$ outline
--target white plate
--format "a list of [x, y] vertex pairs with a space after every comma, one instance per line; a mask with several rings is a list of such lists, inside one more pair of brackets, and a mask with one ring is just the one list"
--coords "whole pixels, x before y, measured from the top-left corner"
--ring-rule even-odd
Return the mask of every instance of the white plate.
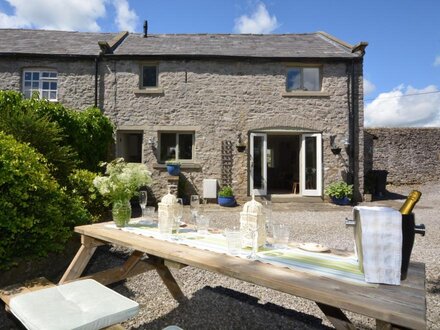
[[331, 250], [327, 247], [317, 243], [301, 243], [298, 247], [303, 250], [313, 252], [327, 252]]

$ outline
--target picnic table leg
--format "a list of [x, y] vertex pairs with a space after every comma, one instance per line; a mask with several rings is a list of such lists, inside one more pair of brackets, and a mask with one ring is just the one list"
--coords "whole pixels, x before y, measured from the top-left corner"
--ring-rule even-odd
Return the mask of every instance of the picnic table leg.
[[73, 280], [79, 278], [93, 255], [97, 247], [104, 244], [104, 243], [93, 238], [87, 236], [81, 235], [81, 245], [77, 253], [64, 274], [58, 284], [62, 284], [68, 281]]
[[341, 309], [325, 304], [316, 302], [316, 303], [321, 310], [325, 315], [327, 318], [333, 325], [337, 330], [354, 330], [356, 329], [349, 319], [347, 317], [342, 311]]

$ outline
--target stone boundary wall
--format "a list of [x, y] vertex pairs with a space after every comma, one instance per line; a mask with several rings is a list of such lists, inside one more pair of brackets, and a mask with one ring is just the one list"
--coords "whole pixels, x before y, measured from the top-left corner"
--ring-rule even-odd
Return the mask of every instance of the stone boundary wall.
[[365, 135], [364, 138], [365, 160], [364, 158], [365, 174], [369, 169], [378, 170], [388, 170], [387, 182], [398, 185], [405, 184], [415, 184], [438, 180], [440, 179], [440, 128], [369, 128], [364, 131]]

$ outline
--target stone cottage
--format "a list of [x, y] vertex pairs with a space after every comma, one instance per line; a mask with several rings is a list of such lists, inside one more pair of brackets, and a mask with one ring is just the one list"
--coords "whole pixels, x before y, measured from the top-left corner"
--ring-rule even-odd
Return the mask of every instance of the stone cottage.
[[244, 199], [253, 192], [257, 195], [283, 196], [289, 200], [304, 196], [322, 197], [325, 186], [332, 181], [343, 179], [353, 183], [358, 198], [363, 190], [363, 59], [366, 42], [352, 46], [326, 33], [270, 35], [194, 34], [153, 35], [130, 33], [87, 33], [56, 31], [0, 29], [0, 88], [22, 91], [27, 97], [37, 90], [40, 96], [79, 109], [96, 105], [115, 123], [117, 129], [115, 151], [128, 161], [145, 163], [152, 169], [154, 180], [153, 192], [157, 198], [164, 194], [169, 178], [164, 164], [168, 159], [181, 161], [182, 174], [179, 179], [181, 187], [185, 192], [203, 194], [203, 179], [217, 179], [220, 185], [231, 185], [237, 197]]

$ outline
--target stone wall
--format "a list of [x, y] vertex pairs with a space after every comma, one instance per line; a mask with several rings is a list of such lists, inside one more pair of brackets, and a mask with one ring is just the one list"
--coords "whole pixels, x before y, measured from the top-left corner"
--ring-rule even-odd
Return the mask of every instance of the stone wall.
[[0, 61], [0, 90], [11, 90], [22, 91], [22, 78], [23, 70], [28, 69], [50, 69], [58, 71], [58, 101], [67, 107], [81, 110], [94, 105], [95, 81], [95, 65], [93, 60], [81, 60], [77, 59], [55, 60], [29, 59], [3, 58]]
[[[140, 62], [125, 60], [106, 60], [101, 67], [104, 77], [103, 108], [120, 129], [142, 130], [144, 134], [144, 150], [143, 161], [151, 167], [155, 167], [153, 174], [156, 184], [153, 189], [156, 196], [161, 196], [165, 191], [167, 175], [157, 165], [157, 151], [146, 142], [158, 136], [158, 131], [178, 126], [183, 130], [187, 129], [195, 131], [195, 168], [183, 168], [183, 173], [192, 189], [197, 193], [202, 194], [202, 182], [204, 178], [221, 178], [221, 143], [226, 140], [236, 143], [238, 134], [241, 133], [247, 145], [250, 131], [263, 128], [283, 128], [296, 129], [308, 132], [322, 132], [323, 142], [323, 167], [324, 187], [330, 182], [344, 177], [348, 169], [347, 154], [344, 149], [338, 157], [331, 153], [329, 139], [334, 134], [339, 145], [348, 135], [348, 124], [347, 69], [345, 63], [332, 62], [323, 64], [323, 95], [288, 97], [284, 97], [286, 65], [278, 62], [223, 61], [219, 60], [161, 61], [159, 65], [159, 84], [164, 94], [144, 94], [135, 92], [139, 87]], [[248, 148], [241, 154], [234, 147], [233, 156], [233, 188], [240, 199], [248, 195]], [[363, 141], [361, 135], [357, 151], [363, 153]], [[360, 181], [363, 177], [363, 162], [359, 167]], [[362, 80], [360, 75], [359, 84], [362, 91]]]
[[440, 128], [369, 128], [365, 130], [365, 169], [382, 170], [388, 171], [387, 182], [398, 185], [400, 184], [423, 183], [440, 179]]
[[[348, 154], [342, 143], [349, 136], [348, 119], [349, 98], [347, 92], [349, 82], [346, 63], [334, 61], [322, 63], [322, 95], [288, 97], [284, 96], [286, 73], [286, 64], [281, 62], [221, 60], [165, 60], [159, 62], [159, 84], [164, 92], [160, 94], [138, 93], [141, 61], [103, 58], [99, 66], [98, 105], [120, 130], [133, 130], [143, 132], [143, 161], [151, 168], [156, 183], [153, 187], [154, 196], [159, 197], [166, 193], [167, 175], [163, 166], [158, 165], [158, 150], [147, 142], [152, 138], [157, 140], [159, 131], [166, 129], [190, 130], [195, 132], [195, 162], [189, 166], [183, 166], [183, 174], [189, 192], [201, 194], [203, 178], [221, 178], [221, 146], [223, 141], [231, 141], [233, 145], [233, 188], [239, 198], [244, 199], [248, 194], [249, 148], [242, 152], [236, 150], [237, 135], [241, 134], [245, 144], [249, 147], [249, 133], [257, 129], [280, 128], [305, 132], [322, 132], [323, 176], [323, 188], [332, 181], [346, 178], [348, 170]], [[21, 90], [23, 68], [50, 68], [58, 71], [58, 101], [71, 108], [82, 109], [94, 105], [94, 80], [95, 68], [93, 59], [61, 59], [57, 60], [2, 58], [0, 62], [0, 89]], [[355, 159], [359, 175], [355, 180], [357, 189], [362, 186], [363, 174], [363, 137], [360, 133]], [[330, 148], [330, 136], [335, 136], [335, 140], [342, 149], [341, 155], [334, 155]], [[362, 65], [358, 64], [357, 73], [359, 89], [355, 95], [362, 95]], [[360, 111], [359, 131], [362, 132], [362, 98], [358, 99]]]

